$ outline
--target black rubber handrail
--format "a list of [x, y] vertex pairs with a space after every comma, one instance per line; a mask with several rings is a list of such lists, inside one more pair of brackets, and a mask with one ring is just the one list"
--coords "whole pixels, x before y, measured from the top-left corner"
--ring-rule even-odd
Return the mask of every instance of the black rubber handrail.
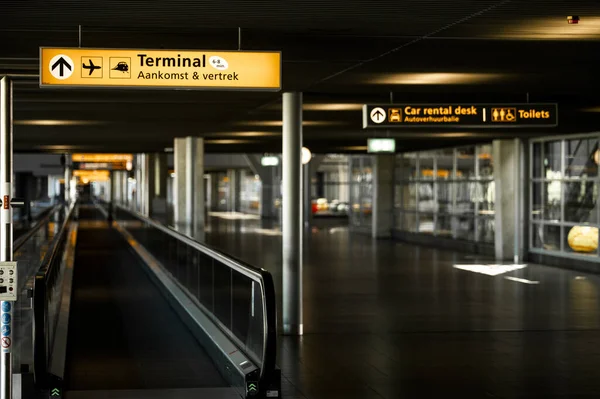
[[48, 301], [48, 293], [51, 292], [52, 286], [55, 282], [59, 269], [57, 265], [61, 258], [67, 237], [68, 228], [74, 213], [75, 206], [71, 206], [58, 233], [53, 240], [51, 244], [51, 248], [46, 254], [34, 278], [33, 299], [33, 311], [34, 315], [33, 326], [33, 363], [34, 381], [37, 388], [47, 388], [49, 380], [48, 363], [49, 355], [48, 351], [52, 343], [48, 341], [50, 337], [48, 314], [49, 314]]

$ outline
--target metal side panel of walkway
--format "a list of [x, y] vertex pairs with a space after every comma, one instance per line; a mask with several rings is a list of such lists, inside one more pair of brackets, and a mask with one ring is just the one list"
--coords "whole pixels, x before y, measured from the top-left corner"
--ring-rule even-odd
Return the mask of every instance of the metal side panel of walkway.
[[[65, 382], [67, 397], [159, 397], [189, 397], [200, 388], [225, 388], [227, 384], [203, 349], [143, 270], [139, 258], [134, 255], [126, 241], [104, 221], [100, 212], [96, 209], [81, 207], [80, 212], [80, 223], [75, 265], [72, 307], [69, 328]], [[209, 389], [214, 398], [233, 397], [229, 389]], [[107, 396], [101, 392], [120, 390], [121, 394], [114, 392]]]

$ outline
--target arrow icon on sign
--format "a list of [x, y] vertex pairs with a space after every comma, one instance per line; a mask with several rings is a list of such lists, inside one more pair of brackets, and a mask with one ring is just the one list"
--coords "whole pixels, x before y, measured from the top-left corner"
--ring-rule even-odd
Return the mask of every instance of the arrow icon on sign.
[[382, 123], [385, 119], [386, 114], [384, 110], [382, 108], [378, 107], [371, 110], [370, 115], [372, 121], [377, 124]]
[[60, 390], [58, 388], [54, 388], [51, 392], [51, 396], [60, 396]]
[[72, 68], [68, 61], [67, 61], [62, 57], [61, 57], [51, 66], [52, 70], [55, 70], [58, 66], [59, 70], [59, 74], [61, 77], [64, 76], [64, 68], [66, 67], [71, 72]]

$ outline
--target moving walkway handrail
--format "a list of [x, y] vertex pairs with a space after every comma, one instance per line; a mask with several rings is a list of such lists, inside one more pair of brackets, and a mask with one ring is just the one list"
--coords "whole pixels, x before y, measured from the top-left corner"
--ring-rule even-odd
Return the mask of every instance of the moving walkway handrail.
[[53, 240], [51, 248], [46, 254], [43, 259], [34, 280], [33, 301], [34, 318], [33, 329], [33, 367], [35, 383], [39, 386], [43, 385], [47, 383], [48, 373], [49, 355], [48, 351], [52, 344], [50, 332], [54, 333], [54, 329], [56, 325], [50, 327], [49, 312], [49, 298], [48, 294], [52, 289], [59, 271], [59, 265], [67, 237], [68, 229], [76, 206], [72, 205], [66, 209], [67, 214], [61, 226], [60, 230]]
[[[231, 269], [257, 282], [261, 288], [261, 292], [264, 300], [262, 301], [264, 318], [263, 323], [263, 329], [264, 333], [263, 342], [263, 347], [260, 371], [260, 381], [268, 381], [276, 367], [277, 324], [276, 303], [276, 299], [272, 275], [265, 269], [252, 266], [240, 260], [228, 255], [225, 255], [214, 249], [208, 247], [171, 228], [165, 226], [151, 219], [120, 205], [116, 205], [117, 208], [131, 215], [150, 226], [193, 248], [218, 261], [227, 266]], [[227, 334], [235, 339], [235, 334], [220, 323], [213, 314], [208, 314], [221, 328]], [[250, 352], [249, 357], [253, 357]]]
[[63, 208], [63, 204], [59, 204], [52, 207], [50, 207], [42, 212], [41, 216], [26, 233], [14, 240], [13, 251], [15, 252], [21, 248], [40, 228], [47, 224], [50, 220], [57, 212]]

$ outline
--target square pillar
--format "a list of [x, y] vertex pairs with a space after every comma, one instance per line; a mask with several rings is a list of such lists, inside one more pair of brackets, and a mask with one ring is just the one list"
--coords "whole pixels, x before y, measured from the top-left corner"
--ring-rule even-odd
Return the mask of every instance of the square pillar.
[[[175, 138], [174, 149], [175, 173], [173, 192], [174, 196], [174, 220], [176, 227], [189, 234], [194, 235], [204, 230], [205, 214], [204, 175], [204, 143], [202, 138], [193, 137]], [[165, 198], [166, 196], [166, 183], [165, 185]]]
[[380, 155], [375, 155], [373, 159], [373, 197], [372, 238], [390, 238], [393, 225], [394, 204], [393, 202], [394, 180], [395, 154], [382, 154]]
[[523, 243], [523, 217], [521, 196], [523, 192], [523, 179], [522, 172], [524, 159], [522, 142], [518, 139], [493, 141], [494, 178], [495, 190], [495, 251], [496, 259], [500, 261], [510, 260], [516, 263], [522, 259]]

